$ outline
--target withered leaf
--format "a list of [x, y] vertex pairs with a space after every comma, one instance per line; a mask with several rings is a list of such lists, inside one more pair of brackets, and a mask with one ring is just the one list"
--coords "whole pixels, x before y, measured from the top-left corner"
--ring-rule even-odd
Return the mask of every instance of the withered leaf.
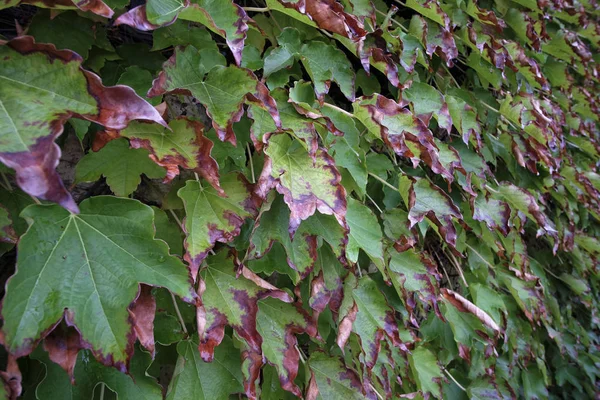
[[[158, 112], [148, 103], [142, 99], [130, 88], [123, 86], [105, 87], [98, 76], [81, 68], [82, 58], [69, 50], [57, 50], [52, 44], [37, 44], [30, 36], [21, 36], [0, 47], [0, 57], [4, 60], [0, 66], [0, 78], [3, 82], [0, 89], [0, 103], [2, 107], [0, 114], [0, 130], [7, 133], [4, 137], [0, 154], [0, 161], [16, 171], [18, 184], [28, 194], [58, 203], [74, 213], [79, 209], [64, 186], [55, 170], [61, 153], [54, 141], [62, 132], [65, 121], [72, 116], [78, 116], [113, 129], [122, 129], [133, 119], [143, 119], [165, 124]], [[56, 79], [46, 79], [50, 74]], [[26, 64], [31, 68], [21, 68]]]

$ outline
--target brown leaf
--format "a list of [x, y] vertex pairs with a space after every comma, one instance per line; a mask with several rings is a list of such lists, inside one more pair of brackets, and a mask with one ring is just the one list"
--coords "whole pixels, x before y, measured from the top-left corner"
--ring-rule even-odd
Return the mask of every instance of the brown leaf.
[[141, 284], [138, 297], [130, 308], [129, 313], [132, 318], [135, 332], [142, 346], [148, 350], [154, 356], [155, 352], [154, 331], [154, 320], [156, 309], [156, 302], [152, 294], [152, 287], [150, 286]]
[[6, 371], [0, 371], [0, 377], [2, 378], [5, 388], [8, 388], [7, 392], [8, 396], [7, 400], [15, 400], [21, 395], [22, 391], [22, 375], [17, 362], [17, 358], [9, 353], [7, 359], [7, 364]]
[[123, 14], [116, 19], [114, 23], [116, 26], [124, 24], [132, 27], [139, 30], [144, 31], [148, 31], [157, 29], [163, 26], [167, 26], [175, 22], [178, 16], [176, 16], [169, 22], [165, 24], [159, 25], [154, 24], [150, 22], [147, 18], [145, 5], [141, 5], [134, 8]]
[[44, 348], [48, 353], [50, 360], [59, 365], [66, 371], [70, 378], [72, 384], [75, 384], [74, 370], [79, 350], [83, 348], [84, 344], [81, 340], [80, 335], [76, 329], [60, 325], [50, 333], [45, 339], [43, 345]]
[[465, 298], [459, 294], [449, 289], [445, 288], [440, 288], [441, 296], [461, 312], [467, 312], [472, 314], [478, 318], [482, 323], [493, 330], [497, 333], [501, 333], [501, 329], [487, 313]]

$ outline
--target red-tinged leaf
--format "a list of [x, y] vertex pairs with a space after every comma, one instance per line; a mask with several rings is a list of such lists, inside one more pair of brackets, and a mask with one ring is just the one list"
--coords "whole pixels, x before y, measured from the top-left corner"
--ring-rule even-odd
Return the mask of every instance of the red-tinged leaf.
[[[7, 3], [11, 6], [16, 6], [20, 4], [29, 4], [44, 8], [59, 9], [78, 9], [84, 12], [88, 11], [100, 16], [107, 18], [112, 18], [114, 12], [107, 4], [100, 0], [54, 0], [8, 0], [4, 2]], [[0, 4], [0, 8], [4, 8], [4, 6]]]
[[[142, 99], [130, 88], [125, 86], [105, 87], [98, 76], [81, 68], [82, 58], [68, 50], [58, 50], [51, 44], [36, 44], [30, 36], [24, 36], [12, 40], [0, 48], [0, 55], [3, 59], [0, 69], [0, 76], [5, 81], [0, 92], [0, 100], [4, 110], [0, 117], [0, 128], [7, 133], [2, 145], [0, 161], [16, 171], [18, 184], [26, 192], [34, 196], [56, 202], [73, 212], [78, 212], [77, 206], [65, 188], [55, 170], [61, 153], [54, 141], [62, 132], [65, 121], [72, 116], [78, 116], [113, 129], [123, 129], [132, 119], [143, 119], [165, 124], [158, 112], [148, 103]], [[45, 79], [50, 73], [55, 79]], [[22, 65], [32, 66], [24, 69]]]
[[409, 209], [409, 213], [408, 217], [411, 224], [411, 227], [420, 222], [426, 217], [438, 227], [442, 238], [452, 247], [456, 247], [456, 229], [453, 224], [454, 219], [462, 220], [462, 215], [457, 207], [449, 196], [441, 189], [427, 180], [422, 178], [415, 178], [402, 176], [400, 186], [400, 192]]
[[305, 397], [307, 400], [330, 399], [363, 400], [366, 398], [370, 399], [374, 398], [374, 394], [368, 395], [357, 374], [352, 370], [347, 368], [342, 360], [336, 357], [331, 357], [322, 352], [318, 351], [313, 353], [308, 361], [308, 365], [310, 369], [311, 375], [307, 391]]
[[152, 293], [152, 287], [147, 285], [140, 285], [140, 293], [129, 310], [133, 323], [134, 330], [142, 346], [146, 349], [154, 356], [155, 352], [154, 329], [154, 319], [156, 311], [156, 302]]
[[500, 333], [501, 331], [500, 327], [496, 323], [487, 313], [465, 298], [459, 294], [449, 289], [445, 288], [440, 289], [443, 298], [460, 311], [470, 313], [477, 317], [482, 323], [497, 333]]
[[316, 313], [320, 314], [328, 306], [336, 316], [343, 300], [343, 279], [348, 272], [335, 257], [330, 248], [326, 246], [321, 246], [317, 252], [316, 275], [311, 282], [309, 305]]
[[510, 209], [507, 203], [480, 195], [476, 198], [470, 197], [471, 206], [473, 213], [473, 219], [484, 222], [491, 229], [496, 229], [505, 236], [508, 235], [509, 227]]
[[296, 335], [305, 333], [312, 337], [317, 335], [316, 321], [299, 306], [290, 304], [271, 298], [258, 301], [259, 311], [257, 317], [257, 329], [263, 340], [262, 348], [265, 359], [277, 369], [281, 385], [286, 390], [291, 392], [297, 396], [302, 397], [300, 389], [294, 382], [297, 375], [300, 356], [298, 348], [298, 341]]
[[48, 353], [49, 358], [67, 372], [71, 381], [71, 384], [75, 384], [74, 370], [79, 350], [85, 347], [85, 345], [81, 340], [80, 334], [73, 328], [67, 328], [61, 325], [59, 325], [51, 334], [46, 337], [43, 343], [43, 347]]
[[22, 392], [22, 374], [19, 368], [16, 357], [8, 353], [6, 363], [6, 371], [0, 371], [0, 377], [2, 381], [4, 387], [4, 391], [6, 395], [6, 400], [16, 400], [21, 396]]
[[241, 65], [242, 58], [242, 54], [250, 20], [243, 8], [234, 2], [229, 0], [216, 2], [209, 0], [192, 0], [190, 5], [180, 13], [179, 18], [185, 20], [201, 23], [210, 30], [225, 38], [227, 44], [232, 52], [237, 65]]
[[365, 37], [367, 33], [362, 23], [355, 15], [345, 12], [342, 4], [334, 0], [300, 0], [294, 1], [278, 0], [280, 4], [287, 8], [291, 8], [308, 17], [320, 28], [340, 35], [348, 38], [354, 41], [358, 41]]
[[423, 304], [432, 308], [438, 317], [442, 318], [437, 302], [439, 294], [439, 284], [441, 280], [441, 276], [437, 269], [437, 265], [427, 253], [421, 252], [419, 255], [413, 248], [402, 252], [398, 252], [394, 250], [390, 250], [390, 259], [388, 268], [388, 273], [393, 284], [408, 311], [411, 322], [416, 328], [420, 325], [415, 317], [416, 302], [415, 297], [418, 297]]
[[183, 201], [186, 214], [183, 225], [186, 235], [184, 244], [186, 251], [184, 258], [189, 264], [191, 275], [195, 281], [201, 263], [217, 241], [227, 243], [234, 239], [239, 233], [245, 218], [256, 217], [261, 200], [253, 193], [253, 188], [242, 174], [232, 173], [222, 177], [222, 189], [225, 194], [224, 198], [214, 187], [204, 187], [201, 182], [191, 180], [182, 188], [178, 191], [178, 195]]
[[443, 175], [450, 183], [454, 180], [453, 176], [440, 162], [439, 152], [435, 144], [433, 134], [424, 123], [408, 110], [392, 100], [380, 95], [359, 98], [354, 104], [354, 114], [371, 132], [379, 137], [399, 155], [410, 158], [415, 167], [423, 160], [435, 173]]
[[265, 152], [266, 158], [256, 191], [263, 199], [273, 187], [284, 196], [284, 200], [291, 210], [289, 225], [290, 233], [294, 233], [302, 221], [314, 214], [316, 210], [324, 214], [334, 215], [342, 227], [346, 227], [346, 190], [341, 184], [341, 177], [336, 167], [333, 158], [322, 148], [318, 148], [314, 161], [298, 141], [294, 141], [286, 134], [279, 134], [271, 138]]
[[190, 94], [203, 104], [212, 120], [212, 124], [221, 140], [230, 142], [235, 146], [236, 138], [233, 129], [233, 124], [241, 119], [244, 102], [255, 103], [269, 112], [278, 128], [281, 124], [275, 101], [264, 84], [257, 80], [256, 76], [249, 70], [233, 66], [226, 67], [217, 66], [208, 71], [209, 67], [214, 66], [211, 56], [189, 47], [184, 52], [178, 50], [163, 66], [163, 70], [154, 81], [148, 95], [152, 97], [168, 93], [177, 93]]
[[552, 236], [556, 236], [556, 230], [552, 222], [548, 220], [546, 216], [541, 209], [533, 195], [527, 190], [509, 183], [503, 183], [498, 189], [504, 200], [514, 208], [524, 213], [529, 218], [537, 223], [539, 227]]
[[148, 18], [146, 9], [146, 5], [142, 5], [136, 7], [121, 15], [115, 20], [114, 25], [127, 25], [139, 30], [144, 31], [148, 31], [157, 29], [163, 26], [167, 26], [175, 22], [178, 16], [173, 17], [171, 21], [162, 24], [156, 23], [151, 22]]
[[193, 170], [209, 182], [221, 195], [225, 194], [219, 183], [219, 168], [217, 163], [211, 155], [213, 144], [211, 140], [204, 136], [204, 127], [200, 122], [181, 117], [170, 122], [168, 129], [156, 124], [148, 124], [136, 122], [131, 123], [127, 128], [121, 131], [120, 135], [129, 138], [132, 148], [144, 148], [150, 151], [152, 160], [167, 169], [167, 176], [165, 180], [169, 181], [179, 174], [179, 167]]
[[426, 50], [426, 54], [431, 57], [434, 53], [441, 57], [449, 68], [453, 66], [453, 60], [458, 57], [458, 51], [451, 28], [446, 26], [434, 23], [415, 14], [411, 21], [409, 30], [412, 35], [417, 37]]
[[398, 322], [395, 317], [395, 311], [387, 302], [386, 298], [372, 279], [367, 276], [360, 279], [355, 287], [351, 284], [355, 279], [351, 274], [348, 279], [350, 283], [346, 282], [344, 296], [351, 296], [351, 300], [344, 299], [344, 304], [348, 301], [353, 303], [346, 315], [340, 314], [341, 322], [337, 342], [343, 351], [349, 335], [346, 329], [351, 323], [352, 329], [360, 338], [362, 350], [365, 356], [365, 362], [368, 369], [372, 369], [376, 363], [381, 347], [381, 342], [388, 339], [393, 345], [398, 347], [403, 351], [409, 350], [399, 337]]
[[212, 361], [215, 347], [219, 345], [223, 339], [225, 326], [230, 325], [238, 335], [245, 340], [251, 350], [260, 353], [261, 349], [262, 339], [256, 328], [256, 315], [258, 311], [257, 300], [267, 297], [274, 297], [286, 302], [293, 301], [287, 293], [277, 289], [246, 270], [246, 276], [251, 276], [253, 280], [247, 279], [242, 273], [244, 266], [240, 264], [234, 255], [229, 255], [225, 249], [207, 259], [206, 266], [200, 272], [201, 277], [198, 292], [201, 300], [197, 308], [197, 318], [200, 356], [207, 362]]

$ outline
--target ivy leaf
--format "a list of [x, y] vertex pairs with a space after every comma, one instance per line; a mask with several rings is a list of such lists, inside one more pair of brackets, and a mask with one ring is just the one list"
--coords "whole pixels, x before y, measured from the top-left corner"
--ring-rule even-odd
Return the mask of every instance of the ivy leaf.
[[436, 174], [442, 174], [448, 181], [453, 182], [453, 176], [441, 163], [438, 149], [435, 144], [433, 135], [426, 125], [406, 108], [402, 108], [398, 103], [378, 94], [371, 97], [362, 97], [354, 103], [354, 114], [376, 137], [380, 137], [397, 154], [411, 159], [414, 167], [418, 165], [420, 161], [424, 161]]
[[477, 148], [482, 148], [481, 132], [482, 132], [480, 124], [477, 119], [477, 112], [463, 100], [454, 96], [445, 96], [446, 102], [450, 116], [455, 127], [462, 136], [464, 143], [468, 144], [471, 137], [475, 137]]
[[309, 306], [318, 313], [323, 312], [327, 305], [336, 314], [341, 306], [343, 295], [343, 279], [347, 272], [339, 261], [335, 257], [331, 249], [326, 246], [322, 246], [318, 249], [315, 276], [311, 283], [311, 290], [309, 302]]
[[242, 53], [247, 35], [249, 18], [243, 8], [231, 1], [220, 2], [216, 2], [209, 0], [191, 0], [191, 5], [181, 12], [179, 16], [180, 19], [198, 22], [202, 24], [215, 33], [225, 38], [227, 44], [231, 50], [237, 65], [241, 65]]
[[113, 192], [117, 196], [124, 197], [128, 196], [136, 190], [141, 181], [140, 175], [144, 174], [150, 178], [163, 178], [165, 175], [165, 170], [151, 161], [148, 157], [149, 153], [145, 150], [141, 149], [130, 149], [127, 140], [123, 139], [119, 139], [111, 141], [98, 152], [91, 152], [84, 156], [77, 165], [75, 182], [92, 182], [98, 180], [101, 175], [105, 176], [108, 184]]
[[484, 222], [491, 229], [496, 229], [505, 236], [508, 236], [509, 227], [510, 209], [507, 203], [491, 198], [486, 198], [483, 196], [479, 196], [475, 199], [471, 198], [473, 213], [473, 219]]
[[437, 186], [422, 178], [413, 178], [405, 176], [401, 178], [400, 189], [403, 199], [409, 210], [408, 216], [411, 227], [420, 222], [426, 217], [436, 225], [440, 229], [440, 234], [448, 244], [455, 248], [456, 245], [456, 229], [453, 224], [453, 219], [457, 219], [462, 220], [462, 215], [459, 210], [450, 197]]
[[222, 177], [222, 187], [226, 197], [223, 197], [214, 187], [203, 187], [200, 181], [188, 181], [186, 185], [178, 191], [178, 196], [183, 200], [186, 214], [183, 224], [186, 234], [186, 238], [184, 243], [186, 251], [184, 258], [189, 264], [192, 278], [195, 280], [201, 263], [217, 241], [227, 243], [234, 239], [239, 233], [245, 218], [255, 217], [258, 212], [260, 201], [253, 193], [252, 188], [243, 175], [232, 173]]
[[305, 228], [305, 224], [301, 224], [299, 229], [293, 238], [290, 237], [287, 227], [289, 223], [290, 212], [284, 201], [282, 196], [276, 196], [272, 203], [263, 207], [257, 226], [254, 231], [251, 240], [252, 245], [254, 248], [256, 258], [264, 257], [271, 249], [274, 241], [281, 243], [285, 250], [289, 267], [298, 272], [301, 278], [309, 274], [314, 266], [317, 255], [317, 238]]
[[[235, 145], [236, 141], [233, 124], [241, 119], [243, 112], [243, 104], [245, 100], [255, 103], [264, 108], [271, 114], [276, 126], [281, 126], [275, 101], [269, 94], [268, 90], [264, 84], [257, 80], [256, 76], [249, 70], [233, 66], [226, 67], [220, 66], [221, 61], [216, 62], [213, 54], [206, 55], [188, 46], [185, 52], [177, 52], [165, 63], [164, 68], [155, 81], [149, 93], [150, 98], [169, 92], [191, 94], [206, 107], [207, 113], [211, 117], [213, 126], [221, 140], [226, 140]], [[202, 65], [210, 65], [210, 72]], [[208, 73], [205, 79], [203, 74]]]
[[154, 106], [156, 106], [160, 103], [160, 99], [156, 98], [150, 99], [146, 97], [148, 91], [152, 85], [152, 75], [149, 71], [136, 66], [131, 66], [126, 69], [117, 82], [117, 85], [125, 85], [131, 87], [142, 98]]
[[207, 258], [205, 267], [200, 271], [201, 279], [198, 293], [201, 298], [197, 313], [200, 356], [204, 361], [209, 362], [213, 360], [215, 347], [219, 345], [223, 339], [225, 326], [229, 324], [239, 336], [245, 340], [252, 352], [260, 354], [262, 339], [256, 328], [256, 317], [258, 310], [257, 300], [268, 296], [277, 298], [287, 302], [292, 301], [289, 295], [266, 282], [239, 263], [235, 256], [229, 255], [227, 251], [221, 251], [214, 256]]
[[171, 180], [179, 174], [179, 168], [194, 170], [210, 183], [220, 194], [224, 194], [219, 182], [219, 166], [211, 155], [213, 144], [211, 140], [204, 136], [204, 127], [201, 123], [184, 117], [181, 117], [170, 121], [168, 130], [161, 125], [132, 122], [127, 128], [121, 131], [120, 135], [131, 139], [131, 145], [135, 148], [143, 148], [149, 151], [153, 160], [159, 165], [167, 169], [167, 180]]
[[198, 351], [198, 340], [195, 335], [192, 340], [185, 340], [177, 343], [177, 351], [179, 355], [173, 376], [166, 394], [166, 399], [171, 400], [184, 398], [189, 399], [227, 399], [230, 395], [243, 392], [240, 353], [234, 346], [233, 342], [228, 336], [224, 337], [222, 342], [215, 350], [215, 356], [211, 364], [202, 360]]
[[448, 106], [443, 95], [433, 87], [425, 83], [419, 82], [414, 82], [409, 89], [402, 92], [402, 98], [412, 103], [414, 108], [414, 113], [423, 121], [425, 125], [428, 125], [432, 115], [436, 118], [438, 125], [450, 133], [452, 126], [452, 119], [449, 112]]
[[298, 373], [298, 365], [300, 357], [296, 335], [305, 333], [312, 337], [317, 336], [317, 326], [307, 313], [300, 308], [272, 298], [267, 298], [258, 302], [259, 310], [257, 316], [257, 330], [263, 339], [262, 349], [264, 357], [270, 364], [275, 366], [278, 372], [281, 385], [284, 389], [293, 393], [298, 397], [302, 397], [302, 393], [294, 381]]
[[306, 395], [307, 399], [315, 399], [319, 396], [324, 399], [352, 399], [354, 400], [365, 399], [365, 391], [361, 383], [359, 378], [355, 372], [347, 368], [339, 358], [328, 356], [324, 353], [317, 351], [312, 354], [308, 362], [309, 367], [311, 372], [311, 376]]
[[[337, 340], [338, 346], [343, 350], [349, 337], [349, 327], [360, 337], [362, 352], [364, 353], [366, 366], [370, 370], [374, 367], [381, 349], [381, 342], [387, 340], [405, 352], [409, 350], [402, 342], [399, 335], [398, 323], [395, 317], [395, 311], [388, 303], [385, 297], [371, 277], [365, 276], [358, 281], [357, 286], [353, 288], [353, 285], [345, 285], [345, 291], [344, 296], [350, 296], [352, 304], [345, 315], [340, 314], [340, 325]], [[355, 280], [352, 275], [348, 279]]]
[[162, 27], [153, 31], [153, 44], [152, 51], [162, 50], [171, 46], [192, 46], [197, 49], [206, 49], [217, 50], [216, 44], [207, 30], [192, 23], [180, 20], [168, 26]]
[[412, 325], [419, 326], [414, 314], [416, 304], [415, 297], [418, 297], [422, 303], [431, 307], [440, 318], [441, 314], [437, 302], [439, 294], [439, 284], [441, 277], [437, 269], [436, 263], [424, 252], [418, 253], [413, 249], [409, 249], [405, 251], [401, 252], [391, 249], [389, 254], [391, 255], [388, 268], [390, 279], [409, 313]]
[[265, 150], [266, 159], [256, 190], [261, 197], [265, 198], [269, 190], [274, 187], [284, 196], [284, 200], [291, 210], [289, 226], [290, 232], [294, 233], [302, 221], [314, 214], [316, 210], [327, 215], [333, 214], [342, 226], [346, 226], [345, 216], [346, 212], [346, 193], [344, 188], [341, 184], [341, 177], [335, 166], [333, 159], [327, 154], [326, 150], [321, 148], [317, 150], [314, 161], [298, 141], [294, 141], [285, 133], [271, 137], [268, 146]]
[[335, 47], [319, 41], [312, 41], [303, 45], [300, 51], [301, 58], [304, 65], [313, 82], [315, 93], [319, 101], [323, 101], [324, 95], [328, 93], [332, 80], [339, 85], [340, 89], [349, 101], [354, 101], [355, 95], [354, 84], [355, 78], [355, 74], [350, 63], [342, 51]]
[[381, 270], [384, 265], [384, 261], [381, 228], [374, 213], [366, 206], [354, 199], [349, 198], [346, 219], [349, 227], [348, 244], [346, 252], [349, 261], [353, 263], [357, 262], [359, 253], [359, 249], [362, 249]]
[[40, 11], [35, 16], [27, 33], [32, 36], [39, 42], [52, 43], [59, 49], [68, 49], [73, 51], [80, 55], [83, 59], [87, 59], [89, 52], [93, 45], [108, 51], [114, 51], [106, 35], [106, 31], [101, 25], [96, 23], [90, 19], [78, 16], [75, 12], [64, 12], [52, 18], [50, 11]]
[[408, 358], [410, 366], [417, 383], [417, 386], [426, 399], [430, 393], [437, 398], [442, 398], [442, 383], [445, 379], [441, 369], [435, 356], [431, 351], [421, 344], [411, 351]]
[[172, 292], [189, 301], [195, 298], [184, 264], [174, 257], [169, 256], [166, 243], [154, 239], [153, 212], [151, 208], [133, 200], [113, 197], [96, 197], [82, 201], [80, 215], [71, 214], [55, 205], [37, 205], [28, 207], [21, 215], [33, 220], [28, 232], [22, 237], [18, 247], [17, 272], [9, 281], [2, 311], [7, 347], [11, 353], [21, 356], [30, 353], [37, 342], [42, 338], [64, 317], [69, 325], [76, 326], [82, 337], [102, 362], [125, 370], [133, 352], [132, 327], [129, 321], [127, 308], [137, 295], [139, 282], [168, 288]]
[[[81, 68], [82, 58], [69, 50], [57, 50], [53, 45], [37, 44], [27, 35], [12, 40], [0, 48], [0, 56], [3, 60], [0, 70], [0, 79], [4, 82], [0, 91], [0, 131], [5, 132], [0, 158], [2, 162], [16, 171], [17, 183], [28, 194], [58, 203], [73, 212], [78, 212], [78, 207], [64, 187], [55, 169], [60, 156], [60, 150], [53, 140], [62, 133], [64, 122], [74, 114], [113, 129], [123, 129], [132, 119], [143, 119], [165, 124], [154, 108], [135, 94], [132, 89], [124, 86], [104, 87], [98, 76]], [[26, 64], [31, 68], [21, 68]], [[53, 75], [56, 79], [46, 79]]]

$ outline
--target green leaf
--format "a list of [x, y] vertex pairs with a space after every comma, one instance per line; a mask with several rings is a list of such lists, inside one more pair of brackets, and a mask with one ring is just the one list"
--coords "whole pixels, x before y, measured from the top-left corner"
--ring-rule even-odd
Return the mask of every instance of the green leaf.
[[346, 219], [349, 227], [348, 242], [346, 253], [349, 261], [353, 263], [357, 262], [360, 248], [368, 255], [378, 268], [383, 269], [384, 261], [381, 228], [377, 218], [369, 208], [358, 201], [350, 198], [348, 202], [348, 210], [346, 215]]
[[128, 196], [136, 190], [141, 181], [140, 175], [143, 174], [150, 178], [163, 178], [165, 175], [165, 170], [153, 162], [148, 158], [149, 152], [143, 149], [130, 149], [127, 140], [123, 139], [118, 139], [110, 142], [97, 152], [91, 152], [84, 156], [77, 165], [75, 178], [76, 182], [90, 182], [98, 180], [102, 174], [103, 175], [111, 189], [116, 196], [124, 197]]
[[183, 224], [186, 234], [185, 245], [186, 253], [184, 258], [189, 264], [194, 281], [201, 263], [218, 240], [226, 244], [235, 238], [239, 233], [245, 218], [255, 217], [258, 212], [259, 200], [252, 192], [252, 188], [243, 175], [232, 173], [222, 177], [222, 187], [226, 197], [221, 196], [214, 187], [204, 187], [200, 181], [188, 181], [186, 185], [178, 191], [178, 196], [183, 200], [186, 214]]
[[257, 301], [267, 296], [278, 298], [291, 303], [291, 297], [286, 293], [277, 289], [250, 271], [225, 250], [219, 252], [215, 255], [207, 258], [205, 267], [200, 271], [201, 279], [199, 293], [201, 297], [201, 303], [198, 307], [198, 320], [199, 348], [202, 359], [210, 363], [213, 359], [215, 347], [219, 345], [223, 339], [225, 325], [230, 325], [238, 335], [245, 340], [252, 352], [260, 354], [262, 339], [256, 328], [256, 315], [258, 311]]
[[408, 358], [412, 373], [417, 383], [417, 386], [425, 398], [429, 393], [438, 398], [442, 398], [441, 385], [445, 378], [434, 354], [424, 346], [420, 345], [411, 351]]
[[132, 328], [127, 308], [137, 295], [139, 283], [165, 287], [190, 302], [195, 296], [183, 263], [170, 255], [164, 241], [154, 240], [153, 212], [151, 208], [133, 200], [111, 197], [94, 197], [81, 202], [81, 214], [73, 215], [56, 205], [36, 205], [28, 207], [21, 215], [33, 221], [27, 233], [22, 237], [18, 247], [17, 272], [10, 280], [2, 311], [7, 348], [14, 354], [27, 355], [36, 343], [63, 317], [81, 333], [82, 339], [90, 345], [97, 357], [124, 370], [133, 351]]
[[178, 357], [176, 367], [166, 395], [166, 400], [179, 399], [228, 399], [230, 395], [243, 392], [240, 354], [229, 337], [225, 336], [222, 342], [215, 350], [214, 360], [210, 363], [203, 361], [198, 350], [197, 336], [190, 340], [181, 341], [177, 346]]
[[156, 239], [160, 239], [164, 241], [168, 244], [170, 253], [181, 256], [183, 255], [183, 237], [181, 227], [169, 219], [168, 214], [158, 208], [153, 206], [152, 208], [154, 212], [156, 232]]
[[325, 149], [319, 148], [316, 152], [314, 161], [298, 141], [294, 141], [286, 133], [271, 137], [268, 147], [264, 150], [267, 157], [258, 184], [257, 193], [264, 198], [270, 189], [274, 187], [284, 196], [284, 200], [291, 210], [289, 226], [290, 232], [294, 232], [302, 221], [314, 214], [316, 210], [327, 215], [333, 214], [341, 225], [345, 226], [346, 203], [345, 190], [341, 184], [341, 178], [333, 160]]
[[352, 330], [360, 337], [362, 350], [367, 368], [371, 370], [374, 366], [381, 350], [381, 342], [389, 340], [391, 344], [400, 348], [404, 351], [409, 351], [402, 341], [399, 334], [398, 322], [395, 317], [395, 311], [388, 303], [385, 297], [371, 277], [365, 276], [358, 281], [358, 285], [353, 290], [351, 286], [347, 287], [344, 296], [352, 296], [353, 304], [346, 315], [339, 314], [341, 320], [338, 334], [337, 343], [343, 350], [349, 337], [347, 329], [351, 326]]
[[158, 105], [160, 103], [160, 99], [156, 98], [150, 99], [145, 96], [152, 85], [153, 78], [150, 72], [137, 66], [131, 66], [126, 69], [117, 82], [118, 85], [126, 85], [134, 89], [137, 94], [154, 106]]
[[279, 374], [280, 383], [284, 389], [302, 398], [302, 393], [294, 381], [298, 373], [298, 366], [300, 359], [300, 355], [297, 349], [298, 342], [296, 336], [304, 332], [313, 337], [317, 335], [317, 328], [315, 322], [302, 309], [275, 299], [267, 298], [258, 302], [259, 310], [257, 316], [257, 330], [263, 339], [262, 349], [264, 357], [271, 365], [275, 366]]
[[405, 90], [402, 94], [403, 98], [412, 103], [414, 112], [426, 125], [428, 125], [432, 115], [435, 116], [439, 126], [449, 132], [451, 131], [452, 123], [452, 119], [450, 116], [448, 106], [443, 95], [430, 85], [420, 82], [414, 82], [409, 89]]
[[210, 49], [217, 50], [216, 45], [208, 31], [201, 27], [196, 26], [192, 23], [180, 20], [168, 26], [162, 27], [153, 31], [153, 42], [152, 51], [156, 51], [164, 49], [171, 46], [185, 46], [190, 45], [198, 49]]

